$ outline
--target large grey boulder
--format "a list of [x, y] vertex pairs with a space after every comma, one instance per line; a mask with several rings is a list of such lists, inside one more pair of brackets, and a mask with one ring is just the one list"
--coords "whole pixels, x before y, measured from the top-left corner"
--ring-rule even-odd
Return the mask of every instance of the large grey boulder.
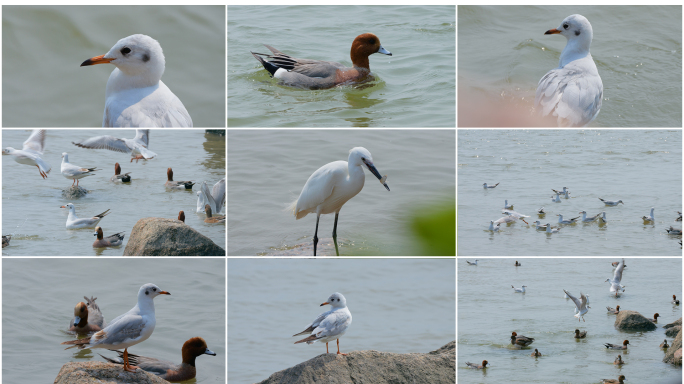
[[617, 315], [614, 325], [616, 329], [626, 331], [649, 331], [654, 330], [658, 327], [638, 312], [627, 310], [621, 310]]
[[385, 384], [416, 384], [455, 383], [455, 341], [452, 341], [439, 349], [428, 353], [416, 353], [402, 354], [374, 351], [353, 351], [344, 356], [333, 353], [323, 354], [290, 368], [275, 373], [259, 384], [311, 384], [315, 383], [338, 384], [357, 384], [362, 383]]
[[225, 250], [193, 228], [176, 219], [158, 218], [141, 218], [134, 226], [123, 254], [125, 256], [225, 256]]
[[681, 318], [672, 323], [663, 326], [664, 329], [666, 329], [666, 333], [665, 331], [666, 336], [670, 337], [674, 337], [678, 334], [682, 327], [682, 318], [680, 317]]
[[663, 362], [672, 364], [678, 366], [682, 366], [682, 338], [681, 325], [680, 330], [668, 349], [666, 354], [663, 360]]
[[136, 372], [127, 372], [123, 370], [121, 365], [96, 361], [88, 362], [69, 362], [62, 367], [53, 384], [120, 384], [126, 383], [149, 384], [168, 384], [169, 382], [139, 368]]

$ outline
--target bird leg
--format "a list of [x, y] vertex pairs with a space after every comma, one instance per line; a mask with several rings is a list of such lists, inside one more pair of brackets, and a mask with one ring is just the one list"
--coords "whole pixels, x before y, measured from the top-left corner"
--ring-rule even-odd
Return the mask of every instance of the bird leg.
[[316, 256], [316, 252], [318, 240], [317, 233], [320, 216], [320, 215], [321, 214], [317, 215], [317, 219], [315, 233], [313, 241], [314, 247], [314, 256]]
[[340, 352], [339, 347], [339, 339], [337, 339], [337, 350], [338, 348], [337, 354], [340, 355], [345, 355], [345, 356], [348, 354], [342, 353]]
[[43, 178], [44, 179], [45, 179], [47, 175], [45, 174], [44, 173], [37, 164], [36, 166], [39, 170], [40, 174]]
[[134, 372], [136, 371], [138, 367], [134, 366], [131, 366], [129, 363], [127, 348], [125, 348], [123, 356], [124, 364], [124, 370], [130, 372]]
[[76, 179], [73, 179], [72, 183], [72, 187], [73, 187], [76, 181]]
[[335, 220], [334, 225], [332, 236], [334, 241], [337, 256], [339, 256], [339, 254], [338, 245], [336, 240], [337, 236], [336, 234], [336, 230], [338, 219], [339, 212], [337, 212], [335, 216]]
[[326, 342], [326, 354], [329, 353], [328, 346], [328, 342]]

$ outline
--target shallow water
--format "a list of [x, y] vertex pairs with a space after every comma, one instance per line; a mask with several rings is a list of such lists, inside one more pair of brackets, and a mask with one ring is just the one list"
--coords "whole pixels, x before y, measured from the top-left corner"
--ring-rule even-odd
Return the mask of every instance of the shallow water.
[[682, 127], [682, 10], [681, 6], [458, 6], [458, 48], [459, 92], [464, 99], [479, 97], [519, 108], [522, 114], [531, 111], [534, 105], [535, 93], [539, 79], [551, 69], [557, 68], [560, 55], [566, 44], [566, 39], [559, 35], [544, 35], [545, 31], [558, 27], [564, 18], [572, 14], [581, 14], [591, 22], [593, 33], [591, 52], [603, 82], [604, 96], [600, 113], [591, 126], [602, 127]]
[[[150, 131], [149, 148], [159, 156], [153, 159], [130, 163], [130, 154], [104, 150], [94, 150], [75, 147], [71, 142], [105, 134], [120, 138], [134, 138], [134, 129], [83, 129], [79, 130], [49, 130], [46, 137], [44, 158], [52, 168], [47, 179], [40, 178], [37, 168], [15, 162], [11, 155], [2, 156], [2, 234], [14, 233], [9, 247], [3, 249], [3, 256], [51, 256], [55, 255], [78, 256], [121, 256], [131, 235], [130, 231], [138, 220], [145, 217], [177, 218], [180, 210], [185, 211], [186, 223], [225, 249], [226, 224], [204, 224], [205, 215], [195, 213], [199, 185], [194, 185], [192, 191], [167, 191], [163, 184], [167, 181], [166, 169], [172, 167], [175, 180], [207, 181], [210, 188], [226, 175], [226, 137], [208, 133], [200, 129], [162, 129]], [[92, 248], [94, 229], [66, 230], [68, 210], [58, 208], [69, 202], [75, 204], [77, 217], [89, 217], [112, 209], [99, 223], [106, 236], [119, 232], [126, 232], [123, 245], [112, 248]], [[73, 181], [61, 175], [61, 153], [67, 151], [70, 163], [84, 167], [99, 167], [95, 175], [81, 178], [78, 183], [92, 193], [73, 201], [62, 198], [62, 191], [69, 188]], [[22, 148], [22, 144], [32, 132], [28, 130], [6, 130], [2, 131], [2, 145]], [[132, 183], [111, 183], [115, 162], [120, 162], [122, 173], [131, 172]]]
[[[500, 256], [511, 255], [623, 255], [646, 256], [681, 255], [680, 236], [669, 236], [666, 231], [670, 226], [682, 228], [681, 222], [674, 222], [678, 211], [682, 211], [682, 130], [458, 130], [458, 254], [463, 256], [480, 255]], [[536, 230], [533, 223], [538, 220], [557, 226], [559, 213], [566, 219], [581, 216], [580, 211], [587, 211], [587, 217], [605, 211], [608, 222], [604, 225], [594, 222], [564, 226], [559, 233], [548, 235]], [[488, 230], [490, 221], [500, 219], [505, 200], [514, 205], [514, 210], [528, 216], [529, 226], [519, 221], [493, 233]], [[556, 204], [551, 201], [552, 189], [561, 190], [564, 186], [570, 189], [570, 198]], [[655, 225], [644, 225], [641, 217], [650, 214], [650, 207], [655, 207], [654, 215]], [[623, 200], [624, 204], [613, 207], [604, 205], [598, 197], [610, 200]], [[490, 185], [501, 183], [497, 188], [485, 190], [482, 185], [486, 182]], [[537, 210], [544, 206], [546, 214], [543, 218], [538, 217]]]
[[79, 66], [86, 59], [107, 53], [119, 39], [137, 33], [146, 34], [159, 41], [166, 59], [166, 67], [162, 80], [181, 100], [192, 118], [195, 127], [225, 127], [225, 6], [80, 6], [2, 6], [2, 42], [3, 58], [2, 99], [4, 127], [101, 127], [105, 98], [105, 87], [110, 74], [114, 69], [114, 65]]
[[[297, 221], [285, 208], [298, 197], [310, 175], [323, 165], [336, 160], [347, 160], [351, 147], [362, 146], [370, 151], [375, 165], [381, 175], [388, 175], [389, 193], [370, 172], [365, 171], [365, 184], [363, 190], [344, 205], [339, 214], [337, 235], [341, 255], [417, 255], [416, 237], [410, 230], [410, 223], [415, 214], [422, 212], [426, 206], [441, 203], [453, 208], [455, 191], [455, 130], [228, 130], [229, 151], [228, 214], [229, 247], [228, 255], [243, 256], [262, 254], [275, 254], [312, 243], [317, 218], [313, 213]], [[334, 214], [321, 215], [318, 236], [321, 242], [331, 243]], [[326, 252], [334, 252], [334, 246], [328, 246]]]
[[[680, 298], [682, 290], [682, 258], [641, 259], [627, 258], [621, 284], [626, 286], [625, 292], [617, 299], [610, 295], [608, 283], [603, 282], [614, 275], [611, 262], [620, 260], [616, 258], [572, 259], [545, 259], [541, 258], [519, 259], [501, 258], [497, 259], [480, 259], [477, 266], [469, 266], [464, 259], [458, 259], [458, 344], [457, 375], [460, 383], [595, 383], [605, 378], [617, 379], [620, 374], [625, 375], [626, 382], [647, 383], [665, 383], [666, 379], [681, 378], [681, 369], [662, 362], [665, 353], [658, 347], [666, 338], [671, 345], [673, 338], [665, 336], [663, 326], [682, 317], [681, 307], [670, 304], [673, 294]], [[606, 307], [620, 305], [622, 310], [634, 310], [649, 318], [659, 312], [658, 329], [646, 332], [622, 332], [614, 328], [615, 315], [607, 315]], [[565, 299], [563, 288], [579, 298], [580, 292], [589, 295], [590, 309], [580, 324], [573, 315], [574, 305], [570, 299]], [[512, 331], [535, 339], [532, 345], [522, 350], [515, 350], [509, 345]], [[630, 341], [626, 352], [607, 350], [603, 343], [621, 344], [626, 338]], [[486, 359], [492, 366], [484, 371], [465, 368], [467, 361], [480, 363]], [[574, 329], [588, 332], [586, 339], [574, 340]], [[627, 364], [620, 367], [612, 364], [619, 353]], [[527, 284], [526, 293], [514, 293], [510, 286], [520, 287]], [[529, 356], [536, 347], [543, 356], [538, 358]], [[519, 260], [523, 266], [514, 267], [515, 260]]]
[[156, 326], [151, 338], [128, 349], [130, 353], [173, 361], [179, 364], [181, 360], [181, 347], [186, 340], [198, 336], [204, 338], [208, 346], [217, 356], [204, 355], [197, 358], [197, 383], [225, 383], [226, 351], [225, 340], [225, 259], [180, 259], [13, 259], [3, 258], [2, 262], [3, 358], [2, 372], [3, 382], [52, 383], [62, 366], [69, 362], [104, 361], [97, 353], [110, 357], [117, 355], [105, 349], [64, 350], [65, 346], [59, 343], [76, 338], [65, 331], [73, 315], [73, 307], [86, 296], [95, 298], [107, 322], [126, 312], [136, 304], [138, 289], [149, 281], [172, 294], [154, 298]]
[[[292, 344], [306, 336], [291, 337], [301, 331], [319, 314], [330, 309], [330, 306], [319, 307], [332, 293], [339, 292], [344, 295], [353, 320], [346, 333], [340, 339], [341, 353], [366, 350], [397, 353], [426, 353], [440, 348], [455, 338], [455, 259], [238, 259], [230, 258], [228, 262], [229, 322], [229, 383], [254, 383], [266, 379], [273, 373], [306, 361], [325, 352], [325, 345], [320, 343], [308, 344]], [[336, 343], [329, 343], [330, 353], [336, 353]]]
[[[348, 6], [228, 6], [228, 127], [455, 127], [455, 6]], [[394, 55], [373, 54], [369, 58], [371, 70], [375, 77], [373, 82], [315, 91], [305, 90], [278, 85], [249, 51], [264, 53], [269, 51], [261, 44], [268, 44], [293, 57], [338, 62], [346, 66], [352, 66], [349, 54], [352, 41], [356, 36], [367, 32], [376, 34], [384, 47]]]

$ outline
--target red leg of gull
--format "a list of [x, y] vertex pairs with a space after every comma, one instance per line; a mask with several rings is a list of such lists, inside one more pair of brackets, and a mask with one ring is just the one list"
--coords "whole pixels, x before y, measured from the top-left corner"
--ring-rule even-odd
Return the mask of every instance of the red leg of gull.
[[38, 165], [35, 166], [39, 169], [39, 172], [42, 178], [45, 179], [46, 177], [46, 176], [42, 171]]
[[338, 348], [337, 354], [340, 355], [345, 355], [345, 356], [348, 354], [342, 353], [340, 352], [339, 347], [339, 339], [337, 339], [337, 350]]
[[326, 341], [326, 354], [329, 353], [328, 348], [328, 344]]
[[130, 372], [134, 372], [136, 371], [138, 367], [130, 365], [128, 357], [127, 348], [125, 348], [123, 356], [124, 364], [124, 370]]

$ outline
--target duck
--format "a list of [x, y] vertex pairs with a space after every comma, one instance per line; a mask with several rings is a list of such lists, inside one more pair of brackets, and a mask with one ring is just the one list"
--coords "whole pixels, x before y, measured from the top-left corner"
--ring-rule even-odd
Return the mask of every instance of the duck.
[[667, 231], [669, 235], [677, 235], [681, 236], [682, 234], [682, 230], [680, 229], [674, 229], [671, 225], [670, 228], [665, 230]]
[[582, 213], [582, 219], [580, 219], [584, 222], [591, 222], [597, 219], [602, 214], [600, 213], [591, 217], [586, 217], [586, 211], [581, 211], [578, 213]]
[[[173, 362], [150, 357], [140, 356], [133, 354], [128, 354], [128, 359], [131, 364], [143, 370], [154, 374], [167, 381], [174, 382], [184, 381], [192, 379], [196, 377], [196, 372], [195, 361], [198, 356], [206, 355], [216, 356], [216, 353], [209, 349], [204, 339], [200, 337], [193, 337], [185, 342], [182, 347], [182, 364], [174, 364]], [[118, 364], [124, 364], [123, 359], [124, 351], [117, 351], [119, 359], [112, 359], [99, 354], [102, 358], [111, 363]]]
[[517, 288], [512, 285], [512, 289], [514, 289], [514, 292], [519, 293], [525, 293], [525, 289], [527, 286], [523, 284], [521, 288]]
[[613, 379], [604, 379], [600, 382], [603, 384], [623, 384], [625, 379], [625, 376], [621, 374], [617, 380]]
[[73, 186], [75, 182], [77, 187], [80, 179], [81, 178], [93, 175], [95, 174], [91, 172], [99, 170], [95, 167], [91, 168], [85, 168], [74, 165], [68, 162], [68, 153], [64, 152], [62, 154], [61, 172], [64, 177], [68, 179], [73, 179], [72, 186]]
[[606, 307], [609, 314], [618, 314], [620, 310], [620, 306], [618, 305], [614, 308], [612, 308], [608, 306]]
[[2, 248], [9, 246], [11, 238], [11, 235], [2, 235]]
[[535, 349], [535, 350], [531, 355], [531, 356], [536, 357], [540, 357], [543, 355], [537, 350], [539, 349]]
[[76, 146], [89, 149], [106, 149], [118, 152], [127, 153], [131, 154], [130, 162], [136, 159], [136, 163], [140, 160], [152, 159], [158, 155], [148, 149], [149, 143], [149, 129], [136, 129], [136, 136], [132, 139], [122, 139], [107, 135], [92, 137], [78, 143], [72, 142]]
[[91, 297], [90, 299], [84, 296], [84, 299], [89, 303], [79, 302], [74, 309], [74, 317], [70, 322], [68, 330], [70, 332], [74, 332], [81, 335], [84, 335], [100, 331], [106, 324], [98, 305], [94, 301], [98, 298]]
[[24, 142], [21, 150], [18, 150], [12, 147], [7, 147], [2, 150], [2, 155], [9, 155], [13, 156], [15, 161], [20, 164], [35, 166], [37, 167], [42, 178], [46, 179], [51, 170], [51, 167], [42, 157], [45, 147], [46, 129], [34, 129], [28, 139]]
[[654, 223], [654, 207], [651, 207], [651, 210], [649, 216], [642, 216], [642, 218], [645, 224], [650, 223]]
[[481, 365], [478, 365], [474, 363], [466, 362], [467, 367], [471, 369], [483, 369], [487, 367], [488, 362], [487, 360], [483, 360]]
[[521, 266], [523, 264], [519, 263], [516, 259], [515, 264], [516, 268], [517, 266]]
[[489, 185], [486, 183], [484, 183], [483, 186], [484, 189], [490, 189], [495, 188], [501, 183], [497, 183], [494, 185]]
[[568, 220], [563, 220], [563, 218], [562, 214], [557, 214], [557, 216], [559, 216], [558, 224], [574, 224], [579, 218], [579, 216]]
[[576, 329], [575, 332], [574, 338], [578, 339], [582, 338], [586, 338], [587, 334], [587, 331], [581, 331], [581, 333], [579, 329]]
[[119, 162], [115, 163], [115, 175], [110, 178], [111, 183], [112, 182], [129, 182], [131, 181], [130, 172], [123, 174], [121, 174], [121, 168]]
[[178, 220], [184, 223], [185, 221], [185, 216], [184, 211], [180, 210], [182, 211], [179, 211]]
[[190, 181], [174, 181], [173, 178], [173, 172], [171, 167], [170, 166], [167, 170], [167, 179], [168, 179], [165, 185], [166, 188], [175, 189], [184, 189], [191, 190], [193, 185], [195, 184], [194, 182]]
[[205, 208], [206, 217], [204, 221], [207, 223], [224, 223], [226, 220], [226, 215], [212, 216], [212, 212], [211, 208], [208, 203], [207, 205], [206, 203]]
[[679, 210], [678, 212], [677, 210], [678, 216], [675, 220], [676, 221], [682, 221], [682, 214]]
[[614, 365], [620, 365], [624, 364], [624, 362], [621, 358], [621, 355], [618, 355], [614, 362]]
[[672, 295], [673, 299], [671, 303], [674, 305], [679, 305], [680, 303], [678, 299], [677, 300], [676, 295]]
[[93, 247], [96, 248], [110, 247], [114, 247], [122, 245], [125, 235], [122, 234], [125, 232], [121, 232], [105, 237], [103, 235], [103, 231], [101, 227], [97, 226], [95, 230], [94, 236], [97, 236], [97, 240], [93, 242]]
[[512, 332], [511, 340], [511, 344], [518, 346], [524, 347], [529, 345], [534, 342], [534, 338], [530, 338], [525, 336], [518, 336], [516, 332]]
[[653, 323], [657, 323], [657, 318], [661, 316], [657, 313], [655, 313], [654, 316], [655, 317], [651, 319], [647, 319]]
[[110, 208], [99, 214], [89, 218], [78, 218], [75, 213], [75, 207], [72, 203], [68, 203], [60, 207], [69, 209], [69, 212], [66, 224], [66, 229], [74, 229], [91, 228], [95, 228], [100, 221], [107, 215], [110, 210]]
[[477, 262], [478, 264], [478, 259], [477, 259], [473, 262], [471, 262], [467, 260], [466, 261], [468, 265], [476, 266], [478, 265]]
[[663, 343], [660, 344], [659, 348], [664, 349], [670, 348], [669, 347], [667, 340], [665, 339]]
[[607, 349], [620, 350], [626, 350], [629, 343], [629, 341], [628, 340], [624, 340], [623, 345], [618, 345], [607, 343], [604, 344], [604, 345]]
[[[350, 53], [353, 69], [336, 62], [294, 58], [280, 51], [269, 45], [264, 44], [273, 54], [251, 53], [273, 77], [279, 79], [285, 85], [312, 90], [332, 88], [338, 85], [363, 81], [370, 75], [369, 56], [375, 53], [379, 53], [391, 56], [393, 55], [381, 45], [378, 37], [370, 32], [356, 36], [352, 44]], [[268, 57], [268, 62], [261, 57]]]
[[624, 205], [624, 202], [621, 200], [615, 201], [605, 200], [601, 198], [598, 198], [607, 206], [616, 206], [621, 203]]

